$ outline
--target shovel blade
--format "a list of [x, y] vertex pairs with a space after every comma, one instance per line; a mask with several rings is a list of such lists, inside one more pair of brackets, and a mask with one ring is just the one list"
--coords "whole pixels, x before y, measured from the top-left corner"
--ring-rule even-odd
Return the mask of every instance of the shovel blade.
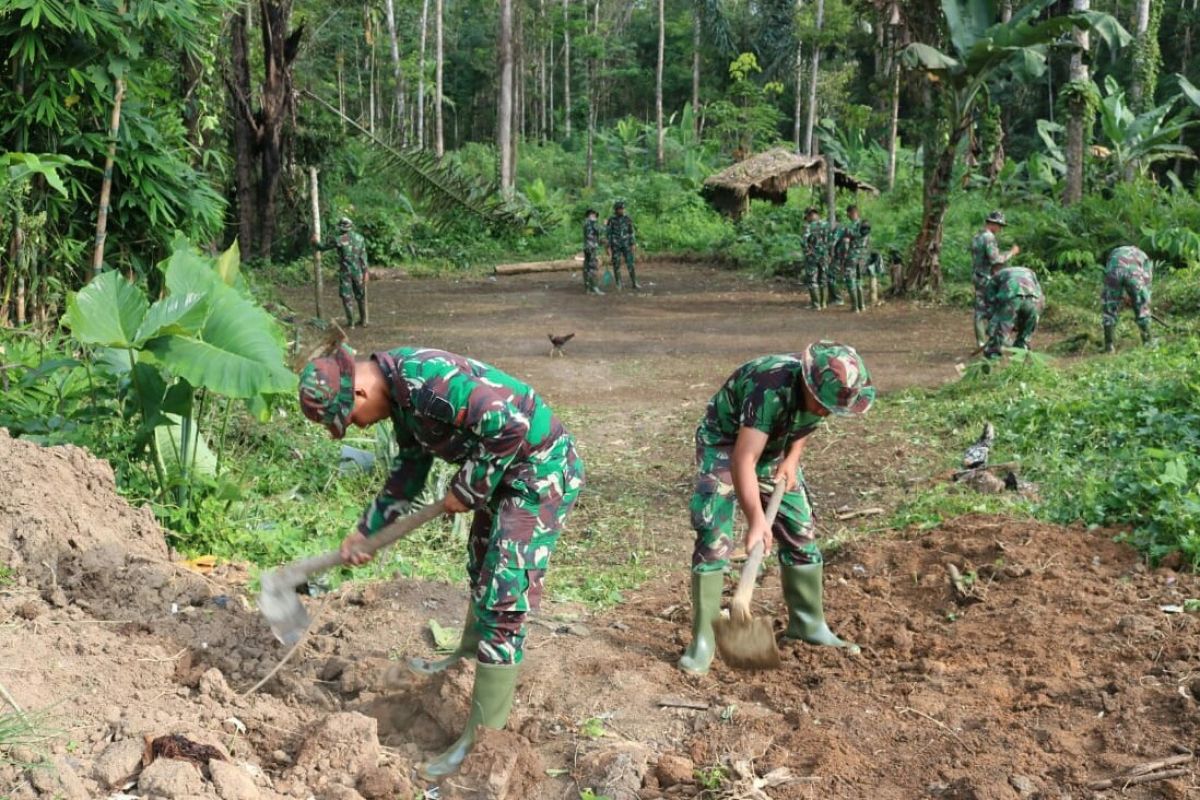
[[276, 574], [268, 573], [263, 576], [261, 582], [262, 588], [258, 597], [258, 607], [277, 639], [285, 645], [291, 645], [298, 641], [310, 623], [310, 618], [299, 598], [291, 588], [279, 586]]
[[764, 618], [752, 618], [746, 622], [741, 622], [719, 616], [714, 622], [714, 630], [717, 647], [724, 662], [732, 668], [742, 670], [765, 670], [779, 668], [781, 663], [770, 622]]

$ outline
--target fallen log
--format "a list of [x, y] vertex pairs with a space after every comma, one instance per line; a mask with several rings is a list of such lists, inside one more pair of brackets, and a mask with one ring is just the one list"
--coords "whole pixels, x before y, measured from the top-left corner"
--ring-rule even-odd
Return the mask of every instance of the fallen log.
[[583, 261], [582, 256], [578, 256], [574, 259], [549, 261], [501, 264], [494, 267], [495, 275], [511, 275], [535, 273], [560, 272], [571, 271], [580, 269]]

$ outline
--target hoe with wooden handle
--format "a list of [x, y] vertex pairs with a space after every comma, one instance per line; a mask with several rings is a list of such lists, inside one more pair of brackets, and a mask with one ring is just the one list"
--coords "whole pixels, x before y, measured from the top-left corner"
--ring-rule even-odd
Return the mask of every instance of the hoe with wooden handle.
[[[338, 549], [319, 555], [295, 561], [262, 574], [258, 605], [276, 637], [285, 645], [295, 644], [311, 622], [309, 617], [294, 588], [312, 575], [344, 563]], [[369, 538], [359, 552], [372, 554], [392, 544], [445, 512], [444, 501], [440, 499], [416, 512], [400, 518]]]
[[[714, 622], [714, 630], [717, 647], [724, 662], [732, 668], [747, 670], [761, 670], [778, 668], [781, 663], [769, 618], [753, 618], [750, 605], [759, 566], [764, 556], [761, 540], [750, 551], [742, 570], [738, 585], [730, 605], [728, 618], [718, 617]], [[775, 486], [766, 511], [766, 523], [769, 528], [773, 525], [783, 498], [786, 482], [780, 481]]]

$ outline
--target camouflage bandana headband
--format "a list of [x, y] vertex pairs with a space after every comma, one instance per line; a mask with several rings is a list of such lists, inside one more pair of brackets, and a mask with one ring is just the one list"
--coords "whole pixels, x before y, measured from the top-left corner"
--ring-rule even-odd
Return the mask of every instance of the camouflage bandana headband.
[[869, 372], [861, 357], [852, 347], [829, 341], [822, 341], [809, 346], [802, 355], [805, 366], [803, 374], [805, 384], [820, 404], [834, 415], [861, 414], [868, 410], [875, 398], [876, 392], [872, 385]]
[[334, 439], [343, 439], [354, 407], [354, 350], [345, 343], [339, 345], [331, 356], [314, 359], [305, 366], [299, 377], [299, 404], [304, 415], [312, 421], [325, 426]]

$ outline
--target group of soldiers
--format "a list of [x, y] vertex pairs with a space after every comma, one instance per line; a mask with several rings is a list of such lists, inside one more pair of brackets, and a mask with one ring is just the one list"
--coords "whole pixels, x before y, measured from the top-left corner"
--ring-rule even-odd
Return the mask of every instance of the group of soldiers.
[[[364, 549], [368, 539], [408, 512], [426, 487], [434, 456], [460, 467], [440, 503], [446, 514], [474, 513], [465, 553], [471, 590], [461, 637], [453, 652], [441, 659], [409, 658], [408, 667], [420, 676], [439, 673], [466, 658], [475, 662], [471, 709], [463, 734], [446, 751], [421, 766], [423, 777], [434, 782], [456, 772], [474, 745], [480, 728], [503, 729], [513, 703], [529, 614], [538, 610], [545, 576], [565, 522], [585, 482], [585, 468], [572, 436], [548, 405], [529, 385], [494, 367], [470, 358], [432, 348], [400, 347], [361, 358], [345, 343], [307, 364], [299, 376], [299, 406], [304, 415], [340, 440], [351, 426], [365, 428], [390, 418], [399, 451], [387, 480], [340, 545], [342, 561], [361, 565], [372, 558]], [[696, 540], [691, 557], [692, 639], [678, 666], [689, 673], [707, 673], [716, 651], [713, 624], [719, 612], [724, 572], [733, 549], [734, 502], [747, 516], [746, 550], [760, 543], [766, 553], [777, 540], [789, 622], [784, 638], [820, 645], [857, 649], [832, 633], [824, 618], [822, 560], [800, 460], [810, 436], [831, 415], [864, 414], [876, 395], [864, 361], [852, 347], [822, 340], [799, 352], [760, 357], [739, 366], [710, 400], [695, 435], [697, 476], [690, 510]], [[783, 491], [781, 509], [772, 522], [765, 516], [766, 499], [780, 483]]]
[[[610, 255], [612, 272], [617, 289], [623, 288], [620, 264], [625, 263], [632, 288], [638, 291], [641, 287], [636, 278], [634, 252], [636, 246], [635, 229], [632, 219], [626, 214], [624, 201], [618, 199], [613, 206], [613, 215], [604, 222], [604, 240]], [[597, 210], [590, 208], [586, 210], [583, 231], [584, 270], [583, 275], [585, 291], [590, 294], [603, 295], [599, 280], [601, 233]]]
[[[1007, 265], [1021, 250], [1016, 244], [1002, 254], [996, 237], [1007, 224], [1003, 211], [992, 211], [985, 220], [985, 228], [972, 239], [972, 274], [975, 292], [974, 307], [974, 328], [977, 345], [987, 359], [999, 358], [1005, 346], [1028, 349], [1044, 308], [1044, 294], [1036, 275], [1031, 268]], [[1151, 289], [1153, 265], [1146, 253], [1133, 245], [1116, 247], [1110, 252], [1105, 268], [1101, 298], [1104, 351], [1110, 353], [1115, 351], [1115, 331], [1119, 312], [1126, 299], [1132, 306], [1143, 344], [1151, 344]]]
[[809, 292], [811, 310], [822, 310], [830, 303], [843, 306], [845, 302], [838, 294], [839, 283], [844, 286], [854, 312], [859, 313], [865, 309], [864, 281], [869, 282], [869, 296], [873, 305], [878, 303], [878, 280], [882, 263], [878, 255], [870, 252], [870, 223], [862, 219], [857, 205], [849, 205], [846, 214], [847, 220], [837, 225], [820, 218], [819, 211], [814, 207], [806, 208], [802, 255], [803, 278]]

